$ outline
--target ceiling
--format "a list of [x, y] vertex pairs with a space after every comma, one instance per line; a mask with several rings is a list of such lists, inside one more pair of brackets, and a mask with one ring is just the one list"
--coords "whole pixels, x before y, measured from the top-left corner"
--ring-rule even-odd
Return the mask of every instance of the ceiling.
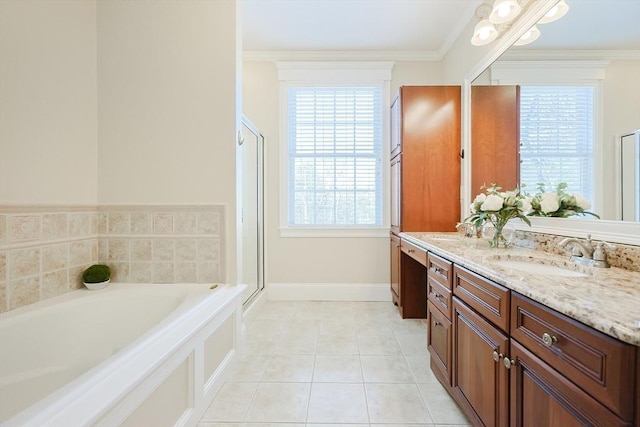
[[[475, 9], [483, 0], [241, 0], [242, 16], [243, 51], [256, 53], [273, 52], [392, 52], [413, 53], [427, 59], [439, 59], [445, 54], [471, 20], [476, 20]], [[640, 50], [640, 0], [566, 0], [570, 7], [568, 14], [559, 21], [539, 26], [542, 34], [536, 43], [529, 45], [526, 49], [613, 49]]]

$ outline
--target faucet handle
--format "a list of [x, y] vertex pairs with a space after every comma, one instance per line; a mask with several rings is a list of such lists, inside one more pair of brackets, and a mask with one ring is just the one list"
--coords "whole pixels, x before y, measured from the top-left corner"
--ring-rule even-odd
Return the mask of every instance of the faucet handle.
[[606, 249], [615, 250], [616, 246], [604, 241], [598, 243], [594, 251], [593, 256], [594, 266], [600, 267], [609, 268], [610, 266], [608, 262], [607, 257]]

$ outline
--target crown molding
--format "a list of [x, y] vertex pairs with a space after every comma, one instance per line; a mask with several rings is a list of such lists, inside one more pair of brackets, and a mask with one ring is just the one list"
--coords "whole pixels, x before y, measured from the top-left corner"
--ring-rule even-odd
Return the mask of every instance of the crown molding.
[[529, 49], [525, 50], [510, 50], [504, 53], [500, 59], [501, 60], [517, 61], [518, 60], [581, 60], [602, 60], [606, 61], [619, 60], [640, 60], [640, 50], [540, 50]]
[[429, 51], [243, 51], [243, 61], [277, 62], [286, 61], [394, 61], [440, 61], [442, 57], [441, 53]]

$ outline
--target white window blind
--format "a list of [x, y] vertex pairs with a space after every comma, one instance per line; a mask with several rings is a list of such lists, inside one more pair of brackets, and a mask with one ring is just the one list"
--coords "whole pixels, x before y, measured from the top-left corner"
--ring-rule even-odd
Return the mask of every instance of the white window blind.
[[561, 182], [568, 183], [567, 192], [580, 194], [593, 202], [594, 188], [594, 104], [595, 88], [591, 86], [521, 86], [520, 115], [521, 165], [520, 175], [521, 183], [526, 185], [526, 191], [535, 192], [538, 182], [554, 186]]
[[289, 87], [287, 92], [288, 104], [287, 112], [288, 134], [288, 226], [382, 226], [382, 87]]

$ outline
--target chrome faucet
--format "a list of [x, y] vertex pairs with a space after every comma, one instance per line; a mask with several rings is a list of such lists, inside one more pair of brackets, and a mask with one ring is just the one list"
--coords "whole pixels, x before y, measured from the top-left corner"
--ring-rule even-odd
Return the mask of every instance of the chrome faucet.
[[595, 249], [592, 243], [591, 235], [587, 235], [587, 238], [583, 241], [576, 238], [566, 238], [561, 240], [558, 244], [558, 246], [563, 248], [568, 244], [573, 244], [572, 249], [572, 253], [570, 261], [574, 263], [591, 267], [596, 267], [607, 268], [611, 266], [608, 263], [605, 248], [614, 249], [616, 247], [606, 242], [599, 242]]

